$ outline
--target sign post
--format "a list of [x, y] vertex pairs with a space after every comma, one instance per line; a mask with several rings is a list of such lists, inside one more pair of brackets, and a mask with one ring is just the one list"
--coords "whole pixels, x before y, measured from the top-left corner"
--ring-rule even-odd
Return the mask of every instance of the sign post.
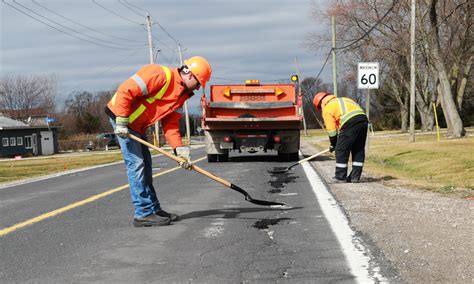
[[372, 126], [370, 122], [370, 89], [379, 89], [379, 62], [358, 62], [358, 89], [367, 89], [366, 106], [366, 114], [369, 121], [369, 126], [367, 136], [366, 144], [365, 148], [366, 154], [368, 157], [369, 149], [369, 133]]

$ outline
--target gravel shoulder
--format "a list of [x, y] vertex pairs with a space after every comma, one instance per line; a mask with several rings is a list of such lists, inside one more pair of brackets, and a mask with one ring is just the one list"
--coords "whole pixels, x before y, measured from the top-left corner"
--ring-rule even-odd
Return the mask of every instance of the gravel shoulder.
[[[367, 245], [374, 257], [378, 261], [391, 263], [398, 275], [394, 278], [407, 283], [474, 283], [474, 240], [473, 217], [474, 201], [439, 194], [400, 186], [393, 180], [390, 184], [382, 183], [380, 178], [372, 176], [368, 172], [363, 173], [362, 183], [356, 184], [349, 184], [331, 183], [331, 178], [334, 174], [335, 161], [333, 156], [328, 155], [316, 159], [312, 163], [322, 178], [326, 180], [331, 192], [345, 212], [353, 229]], [[301, 150], [306, 155], [311, 155], [319, 152], [306, 141], [302, 141]]]

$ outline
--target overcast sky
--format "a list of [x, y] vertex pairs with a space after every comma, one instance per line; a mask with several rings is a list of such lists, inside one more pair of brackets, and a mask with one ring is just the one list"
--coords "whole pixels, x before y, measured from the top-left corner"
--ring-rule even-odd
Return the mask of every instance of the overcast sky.
[[[4, 0], [0, 5], [1, 19], [1, 40], [0, 69], [1, 75], [18, 75], [22, 74], [57, 75], [59, 93], [58, 102], [62, 103], [72, 90], [81, 90], [93, 92], [111, 89], [130, 76], [143, 65], [150, 63], [144, 9], [185, 49], [184, 58], [197, 55], [205, 56], [212, 65], [213, 73], [210, 84], [240, 83], [247, 79], [259, 79], [264, 83], [285, 79], [296, 73], [295, 57], [298, 58], [300, 77], [315, 76], [322, 66], [329, 48], [313, 53], [301, 45], [310, 32], [326, 32], [330, 29], [322, 18], [318, 23], [311, 19], [311, 4], [328, 5], [324, 0], [252, 0], [198, 0], [169, 1], [143, 0], [94, 0], [71, 1], [59, 0]], [[152, 28], [154, 46], [160, 50], [156, 56], [156, 63], [171, 66], [178, 66], [177, 43], [163, 31], [157, 23]], [[331, 79], [331, 69], [329, 65], [321, 76], [325, 82]], [[197, 109], [200, 96], [195, 96], [190, 103], [191, 108]], [[45, 23], [40, 23], [32, 17]], [[17, 10], [6, 4], [14, 6]]]

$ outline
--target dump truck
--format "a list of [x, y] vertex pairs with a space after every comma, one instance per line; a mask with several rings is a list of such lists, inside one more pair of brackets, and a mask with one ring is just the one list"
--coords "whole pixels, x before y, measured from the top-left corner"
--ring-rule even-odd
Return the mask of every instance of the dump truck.
[[204, 94], [201, 98], [202, 116], [202, 126], [205, 136], [207, 158], [209, 162], [224, 162], [228, 160], [230, 151], [235, 151], [253, 154], [259, 152], [276, 151], [280, 160], [291, 161], [298, 160], [300, 144], [300, 131], [302, 123], [301, 98], [296, 92], [296, 84], [261, 84], [259, 80], [248, 80], [243, 84], [221, 85], [211, 85], [209, 99]]

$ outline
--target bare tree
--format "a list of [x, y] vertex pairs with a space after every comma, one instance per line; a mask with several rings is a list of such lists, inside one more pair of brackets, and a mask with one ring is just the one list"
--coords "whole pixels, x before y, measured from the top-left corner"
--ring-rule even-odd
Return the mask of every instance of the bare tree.
[[317, 128], [321, 127], [322, 129], [321, 123], [322, 119], [315, 109], [313, 103], [313, 99], [315, 94], [320, 91], [326, 91], [323, 84], [321, 79], [313, 77], [307, 77], [301, 81], [301, 87], [302, 100], [304, 115], [308, 128]]
[[[455, 137], [461, 137], [464, 132], [458, 111], [462, 109], [463, 98], [470, 93], [470, 83], [472, 59], [472, 4], [467, 0], [444, 1], [437, 4], [437, 0], [417, 1], [417, 33], [416, 106], [421, 118], [422, 130], [432, 130], [434, 123], [432, 103], [438, 99], [442, 105], [450, 133]], [[397, 103], [399, 107], [401, 129], [405, 132], [408, 119], [409, 67], [410, 54], [409, 45], [410, 6], [408, 1], [344, 0], [334, 0], [332, 5], [324, 14], [317, 12], [313, 13], [320, 24], [322, 17], [327, 19], [331, 16], [336, 15], [339, 62], [349, 68], [338, 68], [340, 79], [355, 84], [354, 75], [355, 63], [362, 61], [379, 61], [383, 71], [382, 75], [383, 83], [380, 90], [375, 92]], [[330, 38], [326, 35], [316, 34], [306, 40], [306, 45], [312, 50], [330, 46]]]
[[445, 62], [442, 56], [441, 49], [441, 43], [439, 31], [437, 4], [438, 0], [426, 0], [426, 4], [428, 5], [429, 15], [428, 37], [426, 43], [430, 46], [431, 56], [433, 60], [434, 69], [435, 69], [438, 75], [439, 84], [438, 89], [441, 99], [443, 110], [448, 126], [449, 133], [454, 137], [462, 137], [465, 133], [460, 116], [457, 110], [452, 91]]
[[65, 107], [66, 113], [74, 118], [74, 125], [70, 125], [78, 132], [87, 133], [95, 133], [99, 130], [100, 126], [100, 119], [98, 115], [94, 113], [95, 98], [93, 94], [85, 91], [76, 91], [71, 93], [65, 103]]
[[57, 79], [53, 76], [3, 76], [0, 80], [0, 109], [12, 111], [17, 111], [18, 116], [28, 116], [31, 109], [41, 108], [50, 110], [54, 113], [55, 105], [55, 100], [57, 93]]
[[107, 116], [104, 111], [106, 105], [115, 91], [100, 91], [94, 94], [86, 91], [75, 91], [70, 93], [67, 100], [66, 99], [64, 110], [59, 115], [59, 119], [63, 127], [65, 136], [66, 135], [81, 133], [89, 133], [110, 132], [112, 129]]

